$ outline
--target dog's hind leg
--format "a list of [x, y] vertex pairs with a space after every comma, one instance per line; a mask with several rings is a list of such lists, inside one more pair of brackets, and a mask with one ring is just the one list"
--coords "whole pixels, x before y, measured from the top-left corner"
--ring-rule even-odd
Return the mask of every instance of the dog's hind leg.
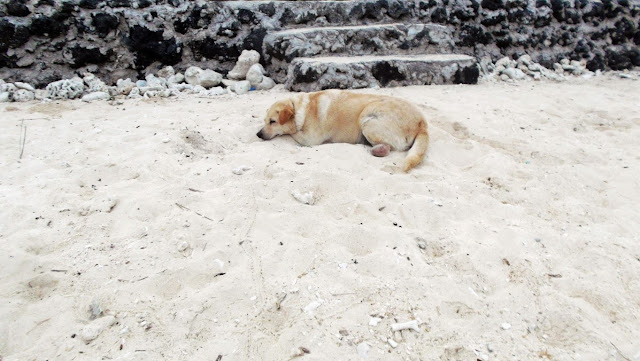
[[360, 117], [360, 125], [362, 133], [366, 140], [373, 146], [371, 150], [372, 155], [379, 157], [387, 156], [391, 150], [405, 151], [408, 147], [407, 141], [403, 135], [402, 130], [397, 127], [394, 123], [385, 118], [385, 113], [377, 111], [374, 107], [370, 107], [374, 109], [365, 109]]

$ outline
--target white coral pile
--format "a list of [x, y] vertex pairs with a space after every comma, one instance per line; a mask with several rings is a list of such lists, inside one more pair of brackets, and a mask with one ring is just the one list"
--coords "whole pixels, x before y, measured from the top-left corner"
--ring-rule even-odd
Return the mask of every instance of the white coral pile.
[[173, 67], [168, 66], [160, 70], [155, 74], [147, 74], [144, 80], [119, 79], [114, 86], [108, 86], [93, 74], [87, 73], [80, 77], [65, 79], [48, 84], [44, 90], [37, 90], [32, 86], [23, 82], [6, 83], [0, 79], [0, 102], [27, 101], [36, 99], [49, 100], [80, 98], [87, 102], [112, 99], [117, 97], [138, 98], [167, 97], [185, 95], [196, 95], [202, 97], [210, 97], [225, 94], [244, 94], [252, 90], [267, 90], [275, 87], [275, 82], [267, 76], [265, 70], [259, 62], [260, 54], [253, 50], [244, 50], [233, 69], [228, 73], [228, 79], [224, 79], [222, 74], [210, 69], [204, 69], [194, 66], [188, 67], [184, 73], [176, 73]]
[[529, 55], [523, 55], [516, 60], [506, 57], [499, 59], [494, 65], [488, 60], [484, 58], [481, 62], [481, 66], [485, 75], [483, 80], [492, 81], [508, 81], [506, 82], [529, 80], [539, 80], [546, 79], [556, 81], [562, 81], [566, 80], [568, 76], [580, 76], [588, 78], [596, 74], [586, 69], [586, 60], [579, 61], [563, 59], [559, 63], [555, 63], [553, 70], [546, 68], [540, 64], [533, 61]]

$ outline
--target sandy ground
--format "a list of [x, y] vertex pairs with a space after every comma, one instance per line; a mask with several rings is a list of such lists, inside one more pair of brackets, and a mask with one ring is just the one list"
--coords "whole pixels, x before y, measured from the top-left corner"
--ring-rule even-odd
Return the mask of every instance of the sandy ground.
[[[394, 174], [405, 153], [374, 159], [363, 145], [333, 144], [310, 148], [300, 147], [287, 137], [264, 143], [255, 136], [267, 106], [287, 93], [280, 91], [206, 99], [197, 98], [87, 103], [76, 101], [0, 105], [0, 360], [288, 360], [304, 347], [308, 352], [300, 360], [481, 360], [640, 360], [640, 81], [600, 78], [562, 83], [483, 84], [475, 86], [408, 87], [373, 91], [404, 97], [419, 104], [430, 121], [432, 144], [425, 162], [409, 174]], [[313, 205], [301, 204], [291, 192], [313, 191], [318, 201]], [[391, 331], [392, 323], [418, 320], [419, 330]], [[241, 166], [252, 167], [240, 176], [231, 171]], [[22, 158], [20, 136], [25, 126], [26, 136]]]

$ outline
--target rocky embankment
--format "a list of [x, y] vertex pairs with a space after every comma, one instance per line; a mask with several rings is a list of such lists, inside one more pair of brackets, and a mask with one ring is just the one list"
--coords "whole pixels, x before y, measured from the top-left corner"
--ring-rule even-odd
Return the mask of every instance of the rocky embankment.
[[[291, 55], [274, 53], [265, 58], [265, 49], [270, 47], [268, 34], [289, 29], [352, 25], [403, 23], [437, 24], [446, 27], [451, 34], [451, 44], [455, 53], [473, 56], [477, 59], [488, 57], [494, 62], [505, 56], [515, 59], [527, 54], [536, 62], [550, 69], [562, 59], [583, 62], [588, 70], [621, 70], [640, 65], [640, 2], [636, 0], [467, 0], [459, 1], [437, 0], [380, 0], [325, 2], [276, 2], [153, 0], [18, 0], [0, 3], [0, 78], [8, 82], [28, 82], [39, 89], [56, 80], [67, 79], [89, 72], [110, 84], [125, 78], [137, 79], [170, 65], [183, 74], [190, 65], [213, 70], [223, 75], [231, 69], [243, 50], [253, 49], [261, 53], [263, 67], [270, 72], [271, 63]], [[368, 44], [374, 53], [384, 37], [373, 34]], [[399, 42], [398, 47], [408, 47], [407, 54], [412, 52], [410, 43]]]

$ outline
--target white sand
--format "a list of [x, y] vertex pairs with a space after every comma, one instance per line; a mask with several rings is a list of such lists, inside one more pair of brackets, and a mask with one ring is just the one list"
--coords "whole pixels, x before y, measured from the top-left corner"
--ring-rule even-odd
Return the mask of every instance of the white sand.
[[[368, 360], [542, 360], [640, 360], [640, 81], [601, 78], [563, 83], [486, 84], [474, 86], [409, 87], [374, 91], [405, 97], [421, 105], [430, 120], [432, 144], [425, 162], [409, 174], [391, 174], [405, 153], [392, 153], [388, 158], [372, 158], [366, 146], [337, 144], [304, 149], [285, 137], [267, 143], [256, 138], [266, 107], [287, 94], [281, 91], [206, 99], [199, 98], [85, 104], [80, 101], [0, 105], [0, 356], [5, 360], [217, 360], [287, 360], [301, 346], [311, 351], [300, 360], [357, 360], [368, 349]], [[420, 331], [391, 332], [391, 324], [418, 319]], [[313, 191], [315, 205], [302, 204], [291, 195], [295, 191], [301, 195]], [[89, 307], [93, 303], [101, 308], [104, 316], [89, 322]], [[87, 330], [99, 333], [88, 345], [80, 339], [85, 325]], [[19, 160], [22, 119], [27, 129], [23, 158]], [[390, 338], [399, 344], [394, 350], [386, 340]], [[242, 176], [231, 172], [245, 166]]]

